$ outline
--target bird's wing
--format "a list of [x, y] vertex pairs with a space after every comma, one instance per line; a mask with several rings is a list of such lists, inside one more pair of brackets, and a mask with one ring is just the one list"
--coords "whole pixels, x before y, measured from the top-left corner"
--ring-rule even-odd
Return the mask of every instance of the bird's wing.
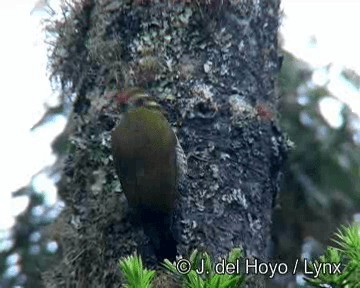
[[176, 135], [175, 133], [176, 141], [176, 157], [177, 173], [177, 177], [180, 184], [184, 179], [186, 176], [188, 168], [187, 163], [187, 158], [183, 149]]

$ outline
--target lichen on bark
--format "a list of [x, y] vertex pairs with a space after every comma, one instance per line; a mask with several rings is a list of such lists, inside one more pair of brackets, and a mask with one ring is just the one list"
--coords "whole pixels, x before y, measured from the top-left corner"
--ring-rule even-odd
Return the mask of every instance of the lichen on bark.
[[204, 249], [215, 257], [225, 255], [234, 247], [242, 246], [246, 254], [266, 259], [272, 211], [279, 186], [280, 168], [286, 153], [285, 141], [277, 125], [276, 77], [280, 67], [277, 49], [277, 34], [279, 1], [242, 1], [238, 0], [210, 1], [107, 1], [84, 0], [70, 5], [62, 20], [54, 22], [47, 29], [56, 36], [50, 59], [52, 74], [61, 84], [63, 95], [75, 95], [72, 112], [69, 119], [70, 133], [70, 149], [64, 165], [64, 174], [59, 185], [59, 193], [67, 205], [58, 221], [57, 231], [64, 257], [56, 268], [43, 274], [47, 287], [64, 287], [69, 284], [75, 287], [118, 287], [122, 280], [117, 267], [118, 259], [140, 249], [150, 264], [154, 257], [151, 247], [139, 226], [133, 221], [113, 167], [110, 149], [110, 132], [117, 121], [117, 114], [105, 96], [107, 91], [134, 86], [142, 87], [163, 105], [188, 157], [188, 176], [182, 186], [174, 221], [179, 253], [186, 256], [192, 248]]

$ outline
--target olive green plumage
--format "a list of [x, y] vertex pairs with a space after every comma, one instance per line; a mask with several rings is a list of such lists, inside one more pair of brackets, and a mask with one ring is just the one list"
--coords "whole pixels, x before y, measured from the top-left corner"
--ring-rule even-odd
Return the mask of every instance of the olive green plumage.
[[165, 258], [174, 259], [176, 254], [176, 243], [172, 235], [171, 226], [172, 214], [176, 203], [178, 182], [184, 173], [185, 156], [175, 134], [166, 118], [161, 112], [158, 105], [151, 101], [146, 94], [134, 93], [130, 95], [118, 97], [121, 105], [125, 104], [132, 108], [123, 113], [120, 123], [112, 132], [112, 150], [115, 168], [127, 199], [131, 207], [135, 208], [139, 213], [145, 232], [152, 241], [156, 255], [161, 260]]
[[149, 209], [170, 213], [174, 207], [176, 192], [176, 138], [174, 133], [166, 119], [160, 112], [151, 110], [144, 108], [139, 108], [125, 114], [121, 122], [112, 133], [112, 143], [115, 166], [124, 191], [130, 205], [137, 208], [143, 206]]

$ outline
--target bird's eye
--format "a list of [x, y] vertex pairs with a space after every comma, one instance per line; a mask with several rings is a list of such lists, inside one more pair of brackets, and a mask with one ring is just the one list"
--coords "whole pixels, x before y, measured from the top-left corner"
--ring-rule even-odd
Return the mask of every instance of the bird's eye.
[[144, 105], [144, 100], [145, 102], [144, 98], [138, 98], [136, 101], [135, 105], [136, 107], [140, 107]]

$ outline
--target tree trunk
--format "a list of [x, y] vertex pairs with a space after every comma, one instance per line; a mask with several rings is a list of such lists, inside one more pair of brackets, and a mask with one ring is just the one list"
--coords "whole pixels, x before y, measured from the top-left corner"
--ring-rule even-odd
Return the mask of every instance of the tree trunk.
[[[62, 83], [63, 95], [77, 95], [69, 121], [71, 144], [59, 190], [66, 207], [55, 226], [54, 233], [59, 235], [64, 258], [56, 268], [44, 274], [47, 287], [119, 287], [121, 279], [117, 266], [118, 259], [139, 249], [146, 260], [151, 260], [153, 253], [140, 227], [129, 211], [114, 170], [110, 150], [110, 133], [115, 124], [117, 115], [110, 108], [106, 90], [135, 86], [142, 87], [166, 108], [169, 118], [188, 157], [189, 173], [180, 190], [181, 195], [174, 218], [174, 227], [179, 245], [178, 252], [186, 257], [193, 248], [203, 249], [215, 257], [225, 255], [234, 247], [243, 247], [246, 255], [267, 259], [272, 211], [279, 186], [280, 168], [286, 153], [285, 141], [276, 124], [276, 101], [275, 84], [280, 64], [277, 49], [277, 32], [279, 21], [279, 1], [210, 0], [204, 1], [129, 1], [91, 1], [70, 5], [70, 11], [61, 22], [54, 22], [47, 30], [57, 35], [50, 60], [53, 74]], [[249, 287], [262, 287], [262, 279]]]

